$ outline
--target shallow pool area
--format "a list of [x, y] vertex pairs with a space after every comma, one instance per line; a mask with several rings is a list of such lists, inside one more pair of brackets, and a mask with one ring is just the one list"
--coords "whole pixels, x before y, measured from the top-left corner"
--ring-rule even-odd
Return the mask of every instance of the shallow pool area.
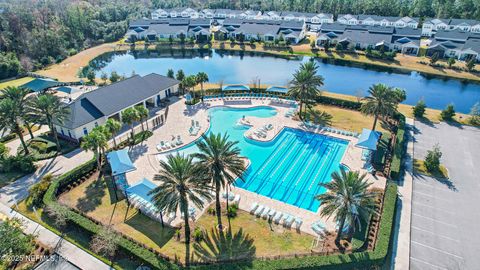
[[[259, 106], [247, 108], [216, 107], [209, 109], [210, 121], [210, 127], [207, 133], [227, 133], [230, 140], [238, 141], [238, 146], [241, 150], [241, 155], [249, 159], [250, 163], [242, 179], [236, 181], [235, 186], [266, 197], [314, 212], [317, 212], [320, 202], [314, 198], [326, 190], [318, 184], [330, 181], [332, 172], [339, 169], [342, 158], [348, 146], [348, 141], [297, 129], [284, 127], [271, 142], [261, 142], [245, 137], [244, 133], [250, 127], [238, 124], [238, 120], [247, 117], [269, 118], [277, 114], [277, 109], [267, 106]], [[175, 151], [185, 154], [191, 154], [199, 150], [193, 142]], [[159, 159], [164, 158], [166, 154], [160, 154]]]

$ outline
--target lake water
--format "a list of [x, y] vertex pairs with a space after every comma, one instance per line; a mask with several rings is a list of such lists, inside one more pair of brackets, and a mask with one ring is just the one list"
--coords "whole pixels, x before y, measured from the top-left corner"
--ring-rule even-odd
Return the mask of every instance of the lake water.
[[[222, 81], [226, 84], [247, 84], [258, 78], [262, 84], [285, 85], [290, 81], [294, 72], [302, 62], [308, 61], [308, 57], [291, 59], [246, 53], [240, 55], [238, 53], [211, 51], [204, 54], [187, 52], [182, 54], [176, 53], [157, 55], [152, 53], [143, 55], [127, 53], [119, 54], [112, 54], [101, 57], [92, 63], [99, 77], [102, 71], [109, 74], [113, 71], [128, 76], [134, 72], [141, 75], [152, 73], [166, 74], [168, 69], [178, 70], [182, 68], [186, 75], [195, 74], [202, 71], [207, 73], [212, 83]], [[480, 84], [463, 82], [459, 80], [451, 79], [430, 78], [417, 72], [398, 73], [363, 67], [332, 64], [321, 60], [317, 60], [319, 67], [319, 72], [325, 79], [324, 89], [332, 92], [351, 95], [365, 95], [369, 87], [376, 83], [384, 83], [388, 85], [405, 89], [408, 97], [404, 103], [413, 105], [419, 100], [423, 98], [429, 108], [442, 109], [450, 103], [454, 104], [457, 111], [467, 113], [476, 102], [480, 102]]]

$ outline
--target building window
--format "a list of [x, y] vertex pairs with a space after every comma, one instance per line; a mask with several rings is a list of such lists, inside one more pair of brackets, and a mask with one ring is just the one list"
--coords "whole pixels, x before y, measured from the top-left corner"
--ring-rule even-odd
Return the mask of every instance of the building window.
[[86, 127], [84, 127], [83, 130], [84, 135], [88, 135], [88, 131]]
[[94, 125], [96, 126], [94, 127], [98, 127], [98, 123], [96, 121]]

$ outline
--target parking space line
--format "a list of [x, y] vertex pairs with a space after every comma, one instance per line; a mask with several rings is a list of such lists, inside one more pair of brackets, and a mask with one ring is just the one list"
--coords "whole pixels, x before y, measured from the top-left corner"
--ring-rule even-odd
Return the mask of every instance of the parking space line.
[[438, 220], [430, 217], [419, 215], [420, 214], [413, 213], [412, 216], [415, 216], [420, 217], [426, 219], [428, 219], [437, 223], [438, 223], [448, 226], [455, 228], [457, 228], [457, 225], [449, 223], [448, 223], [441, 221]]
[[414, 261], [417, 261], [426, 265], [428, 265], [438, 269], [447, 270], [449, 269], [447, 268], [433, 264], [423, 260], [416, 258], [415, 258], [411, 256], [410, 259]]
[[429, 194], [413, 190], [413, 195], [418, 195], [416, 194], [420, 195], [433, 198], [436, 200], [440, 200], [445, 202], [449, 202], [450, 204], [451, 200], [443, 199], [445, 198], [440, 198], [437, 196], [436, 196]]
[[445, 210], [440, 208], [425, 204], [414, 201], [411, 203], [416, 204], [423, 207], [427, 207], [433, 209], [437, 210], [435, 211], [439, 211], [449, 214], [454, 214], [454, 212], [452, 211]]
[[463, 260], [463, 257], [446, 251], [440, 249], [424, 244], [417, 242], [412, 240], [411, 243], [414, 244], [422, 246], [427, 248], [444, 254], [447, 255]]
[[460, 241], [456, 239], [446, 236], [440, 235], [430, 231], [417, 227], [412, 225], [411, 228], [417, 230], [431, 234], [437, 237], [443, 238], [451, 241], [459, 243]]

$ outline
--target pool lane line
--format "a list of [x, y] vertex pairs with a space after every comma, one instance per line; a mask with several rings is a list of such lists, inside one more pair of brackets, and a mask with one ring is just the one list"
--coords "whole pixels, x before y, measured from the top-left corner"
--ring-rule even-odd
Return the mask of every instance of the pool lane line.
[[[327, 150], [328, 148], [329, 142], [325, 142], [327, 143], [322, 143], [320, 149], [322, 149], [321, 153], [316, 160], [314, 166], [313, 166], [308, 174], [307, 178], [303, 181], [301, 185], [298, 189], [301, 190], [301, 194], [305, 195], [302, 197], [307, 197], [305, 196], [310, 194], [309, 193], [305, 191], [306, 185], [307, 187], [308, 182], [307, 180], [313, 178], [310, 176], [315, 173], [315, 169], [318, 168], [319, 163], [322, 161], [322, 158], [324, 154]], [[297, 196], [297, 197], [294, 204], [297, 205], [301, 205], [301, 201], [299, 204], [299, 199], [300, 201], [302, 196]], [[301, 180], [299, 177], [299, 181]]]
[[[300, 171], [304, 164], [308, 159], [306, 158], [301, 158], [303, 157], [303, 153], [297, 157], [299, 157], [300, 158], [295, 160], [296, 162], [294, 165], [288, 166], [291, 168], [290, 169], [287, 174], [283, 175], [283, 180], [280, 185], [281, 186], [285, 187], [285, 191], [282, 194], [278, 192], [278, 188], [276, 189], [272, 189], [270, 193], [270, 194], [274, 193], [275, 194], [271, 196], [278, 195], [278, 200], [284, 201], [288, 193], [293, 191], [295, 190], [293, 186], [292, 187], [292, 182], [296, 178], [292, 177], [291, 177], [288, 182], [285, 182], [286, 178], [288, 178], [288, 177], [292, 171], [296, 172], [292, 175], [294, 176], [298, 174], [298, 171]], [[322, 145], [323, 141], [315, 138], [317, 137], [313, 137], [311, 141], [307, 144], [304, 144], [305, 148], [303, 152], [308, 149], [309, 153], [307, 154], [311, 155], [318, 149], [317, 146]], [[308, 148], [309, 144], [314, 144], [314, 146], [309, 149]], [[297, 164], [300, 159], [301, 159], [301, 164], [297, 166]]]
[[[254, 172], [253, 173], [245, 183], [244, 187], [248, 187], [268, 166], [269, 163], [270, 165], [270, 162], [274, 161], [276, 157], [281, 151], [283, 153], [289, 150], [288, 149], [287, 147], [283, 147], [286, 145], [285, 144], [293, 142], [295, 138], [298, 135], [294, 134], [289, 134], [282, 142], [280, 146], [276, 148], [264, 162], [260, 168]], [[273, 165], [270, 169], [270, 171], [274, 169]]]
[[[335, 148], [334, 151], [335, 152], [334, 156], [336, 156], [341, 147], [337, 144], [333, 147]], [[331, 172], [332, 174], [333, 170], [326, 170], [323, 175], [320, 179], [325, 179], [325, 176], [327, 173], [331, 175]], [[312, 199], [308, 207], [309, 210], [312, 206], [312, 205], [316, 200], [317, 199]], [[331, 159], [329, 162], [329, 166], [326, 168], [332, 168], [331, 166], [334, 161], [334, 159]], [[314, 194], [318, 193], [318, 188], [320, 183], [317, 183], [317, 189], [314, 189]], [[316, 179], [313, 180], [312, 185], [316, 182]], [[320, 182], [323, 183], [324, 181]], [[315, 197], [316, 195], [312, 196]], [[318, 208], [317, 209], [318, 211]]]
[[327, 139], [329, 138], [325, 138], [317, 140], [316, 139], [316, 144], [314, 148], [312, 150], [311, 157], [309, 158], [305, 158], [303, 163], [304, 163], [308, 160], [309, 162], [307, 166], [301, 166], [300, 166], [296, 172], [300, 171], [302, 167], [304, 168], [302, 174], [301, 172], [301, 177], [294, 177], [299, 174], [297, 172], [292, 178], [292, 180], [297, 179], [296, 183], [294, 185], [290, 185], [290, 192], [285, 192], [282, 196], [282, 200], [284, 200], [286, 196], [290, 196], [293, 191], [298, 191], [299, 194], [303, 194], [303, 192], [301, 188], [296, 188], [296, 187], [303, 176], [308, 169], [311, 169], [310, 165], [312, 161], [316, 160], [315, 164], [317, 164], [319, 159], [322, 159], [320, 158], [316, 158], [318, 153], [320, 152], [324, 153], [325, 152], [325, 148], [324, 146], [328, 143], [324, 143], [329, 140]]
[[[292, 146], [286, 156], [284, 156], [281, 160], [279, 164], [278, 161], [275, 167], [274, 165], [274, 171], [269, 174], [268, 173], [268, 177], [266, 181], [264, 180], [261, 184], [256, 190], [257, 193], [262, 194], [260, 192], [267, 183], [273, 183], [271, 180], [278, 170], [281, 168], [282, 173], [283, 172], [289, 168], [283, 168], [283, 163], [284, 165], [285, 161], [289, 159], [290, 155], [293, 151], [297, 149], [297, 146], [301, 146], [299, 148], [301, 149], [302, 144], [303, 146], [303, 141], [306, 141], [311, 140], [308, 133], [303, 133], [298, 140], [293, 143]], [[282, 185], [276, 181], [275, 182], [276, 185]]]

